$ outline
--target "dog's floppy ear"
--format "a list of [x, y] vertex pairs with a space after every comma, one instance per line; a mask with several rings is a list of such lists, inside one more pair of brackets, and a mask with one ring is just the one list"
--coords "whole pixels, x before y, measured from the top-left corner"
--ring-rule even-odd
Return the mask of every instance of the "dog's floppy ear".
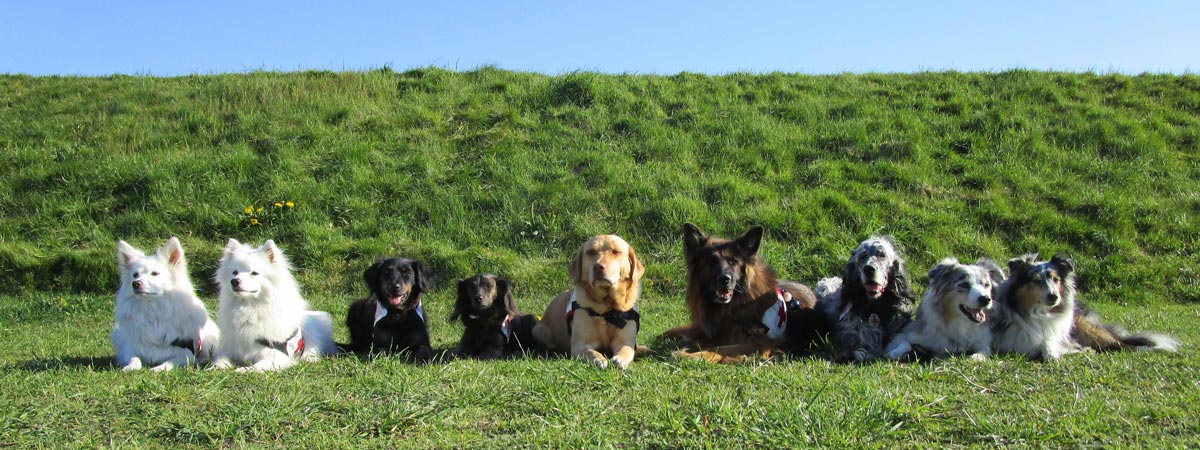
[[580, 285], [584, 284], [583, 276], [582, 261], [583, 252], [584, 251], [582, 246], [575, 254], [568, 266], [568, 273], [574, 285]]
[[1001, 283], [1006, 279], [1006, 275], [996, 262], [987, 258], [981, 258], [977, 260], [976, 265], [984, 268], [989, 278], [992, 280], [993, 284], [997, 285]]
[[1020, 273], [1024, 273], [1031, 263], [1037, 259], [1037, 254], [1027, 254], [1020, 257], [1010, 259], [1007, 263], [1010, 275], [1015, 276]]
[[633, 247], [629, 245], [628, 252], [629, 266], [631, 271], [630, 275], [632, 282], [636, 284], [642, 277], [645, 271], [645, 266], [636, 255]]
[[384, 263], [385, 259], [379, 259], [365, 270], [363, 273], [363, 279], [369, 290], [373, 294], [377, 294], [377, 281], [379, 277], [379, 273]]
[[433, 278], [424, 265], [418, 261], [414, 260], [411, 263], [411, 267], [413, 271], [414, 281], [414, 285], [413, 289], [421, 293], [430, 292], [433, 288]]
[[735, 244], [748, 256], [752, 256], [758, 253], [762, 238], [765, 229], [761, 226], [756, 225], [734, 240]]
[[898, 298], [904, 300], [911, 300], [911, 294], [909, 285], [907, 281], [907, 275], [904, 266], [903, 260], [897, 257], [889, 269], [887, 290], [892, 292]]
[[457, 294], [454, 308], [448, 319], [451, 323], [457, 320], [460, 316], [462, 314], [466, 312], [467, 305], [470, 300], [470, 295], [465, 291], [473, 277], [468, 277], [457, 282]]
[[158, 254], [165, 259], [172, 268], [176, 270], [182, 269], [186, 267], [186, 262], [183, 249], [179, 240], [175, 237], [170, 237], [166, 243], [158, 250]]
[[685, 223], [683, 226], [683, 241], [685, 254], [690, 254], [695, 250], [704, 246], [707, 242], [708, 238], [696, 225], [689, 223]]
[[119, 268], [125, 269], [128, 268], [131, 262], [135, 259], [144, 255], [143, 253], [129, 244], [122, 240], [119, 240], [117, 244], [117, 253], [116, 257]]
[[503, 302], [503, 308], [508, 316], [516, 317], [519, 313], [516, 307], [511, 283], [507, 279], [497, 276], [495, 279], [497, 301]]
[[1065, 278], [1074, 272], [1075, 263], [1072, 259], [1061, 254], [1055, 254], [1051, 260], [1051, 264], [1057, 267], [1060, 275]]
[[930, 287], [936, 284], [936, 280], [937, 280], [951, 270], [958, 264], [958, 260], [952, 257], [948, 257], [941, 260], [939, 263], [929, 270], [928, 275], [928, 283]]

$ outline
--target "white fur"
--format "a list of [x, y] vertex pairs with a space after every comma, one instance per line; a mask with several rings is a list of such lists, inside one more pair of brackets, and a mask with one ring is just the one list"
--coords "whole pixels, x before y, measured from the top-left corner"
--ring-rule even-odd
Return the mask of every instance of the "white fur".
[[[168, 370], [201, 361], [210, 361], [221, 336], [216, 325], [210, 318], [204, 305], [195, 294], [188, 274], [182, 246], [173, 236], [151, 256], [122, 241], [117, 242], [117, 261], [121, 279], [115, 302], [114, 324], [110, 337], [115, 353], [116, 363], [124, 370], [135, 370], [147, 367], [155, 371]], [[194, 340], [199, 339], [202, 343], [200, 354], [194, 356], [193, 351], [170, 344], [177, 339]], [[139, 284], [138, 288], [133, 287], [135, 280]]]
[[[975, 360], [987, 359], [991, 354], [992, 333], [988, 322], [978, 323], [971, 320], [958, 309], [959, 304], [971, 309], [982, 308], [990, 315], [996, 280], [989, 273], [989, 268], [978, 265], [963, 265], [954, 258], [946, 258], [931, 270], [929, 284], [918, 310], [915, 321], [909, 324], [889, 345], [886, 354], [891, 360], [904, 358], [916, 345], [930, 352], [935, 359], [954, 354], [968, 354]], [[991, 263], [999, 279], [1003, 280], [1003, 274], [998, 267]], [[952, 306], [947, 313], [946, 308], [948, 303]], [[950, 277], [942, 280], [934, 278]]]
[[[260, 371], [285, 369], [300, 361], [313, 361], [336, 354], [336, 346], [332, 338], [332, 319], [328, 313], [309, 310], [309, 305], [302, 297], [297, 283], [290, 273], [290, 267], [281, 250], [269, 239], [261, 247], [253, 248], [230, 238], [214, 278], [220, 287], [218, 319], [226, 334], [216, 366], [224, 369], [236, 365], [248, 365], [238, 369]], [[285, 341], [301, 328], [305, 346], [298, 355], [291, 355], [255, 342], [261, 338], [277, 342]], [[237, 287], [232, 286], [235, 279], [238, 283]]]

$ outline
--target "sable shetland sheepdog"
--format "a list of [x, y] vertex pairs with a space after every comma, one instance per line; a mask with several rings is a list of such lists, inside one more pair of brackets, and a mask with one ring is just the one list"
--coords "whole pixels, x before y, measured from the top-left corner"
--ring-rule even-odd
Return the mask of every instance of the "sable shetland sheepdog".
[[178, 239], [172, 237], [155, 254], [148, 255], [120, 240], [117, 245], [117, 262], [121, 277], [121, 284], [116, 295], [115, 322], [110, 338], [116, 352], [116, 362], [124, 370], [136, 370], [148, 366], [154, 371], [168, 370], [195, 362], [210, 360], [219, 340], [219, 329], [210, 318], [204, 305], [196, 296], [189, 277], [183, 250]]
[[1131, 350], [1154, 350], [1175, 351], [1179, 342], [1170, 336], [1149, 332], [1130, 334], [1121, 327], [1101, 323], [1098, 316], [1076, 301], [1075, 275], [1074, 262], [1070, 259], [1056, 254], [1050, 261], [1037, 261], [1037, 254], [1028, 254], [1008, 261], [1009, 277], [998, 289], [997, 320], [993, 321], [994, 345], [997, 352], [1023, 354], [1032, 359], [1057, 359], [1064, 355], [1089, 349], [1096, 351]]
[[307, 302], [301, 297], [298, 284], [292, 276], [285, 256], [272, 240], [268, 240], [258, 248], [248, 247], [231, 238], [227, 244], [215, 275], [219, 288], [218, 320], [225, 335], [215, 367], [227, 368], [237, 364], [247, 364], [238, 371], [260, 371], [285, 369], [300, 361], [311, 361], [336, 354], [337, 349], [332, 339], [332, 320], [329, 314], [321, 311], [309, 311]]
[[872, 236], [858, 245], [853, 251], [843, 270], [842, 276], [823, 279], [818, 282], [816, 292], [830, 326], [830, 340], [833, 345], [835, 361], [843, 362], [851, 361], [864, 362], [880, 357], [893, 337], [911, 321], [913, 301], [909, 288], [904, 262], [889, 236]]
[[988, 319], [997, 286], [1006, 279], [1003, 271], [994, 261], [984, 258], [971, 265], [961, 264], [954, 258], [945, 258], [928, 272], [928, 288], [919, 306], [915, 321], [908, 324], [890, 343], [886, 355], [893, 360], [914, 356], [921, 358], [940, 358], [954, 354], [969, 354], [974, 359], [985, 359], [991, 355], [992, 335]]
[[764, 229], [757, 225], [732, 241], [706, 235], [693, 224], [688, 223], [683, 225], [683, 243], [688, 282], [686, 294], [692, 323], [666, 331], [663, 336], [681, 342], [686, 348], [673, 354], [676, 358], [701, 360], [718, 363], [738, 362], [754, 358], [769, 358], [774, 350], [805, 350], [826, 331], [825, 323], [820, 313], [815, 310], [816, 298], [811, 289], [802, 284], [779, 280], [758, 254]]

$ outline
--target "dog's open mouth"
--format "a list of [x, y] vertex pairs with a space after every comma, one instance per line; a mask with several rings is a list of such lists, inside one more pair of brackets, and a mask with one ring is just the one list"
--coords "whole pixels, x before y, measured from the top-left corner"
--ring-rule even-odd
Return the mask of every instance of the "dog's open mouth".
[[873, 282], [864, 282], [864, 288], [868, 296], [872, 298], [878, 298], [882, 296], [887, 285], [882, 284], [878, 284]]
[[398, 307], [405, 301], [408, 296], [407, 292], [397, 295], [393, 295], [389, 300], [390, 305]]
[[233, 287], [233, 291], [238, 294], [256, 294], [260, 291], [256, 290], [252, 290], [254, 291], [244, 289], [239, 287]]
[[983, 308], [968, 308], [964, 305], [959, 304], [959, 308], [962, 313], [967, 316], [967, 318], [973, 322], [978, 323], [982, 323], [986, 321], [986, 310]]
[[732, 289], [722, 288], [718, 288], [715, 292], [715, 298], [717, 302], [722, 303], [728, 303], [732, 300], [734, 291]]

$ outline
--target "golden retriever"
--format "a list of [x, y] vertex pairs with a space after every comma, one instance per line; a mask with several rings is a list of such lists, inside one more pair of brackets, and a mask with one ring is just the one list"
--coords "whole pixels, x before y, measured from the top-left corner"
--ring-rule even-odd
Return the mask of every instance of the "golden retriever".
[[543, 317], [533, 330], [534, 339], [547, 348], [560, 351], [569, 351], [572, 356], [579, 357], [602, 369], [608, 367], [610, 355], [613, 364], [622, 369], [627, 368], [634, 358], [636, 350], [636, 338], [640, 325], [637, 303], [641, 289], [640, 280], [646, 269], [629, 244], [617, 235], [601, 235], [592, 238], [582, 245], [569, 265], [568, 270], [574, 287], [556, 296], [548, 306]]

